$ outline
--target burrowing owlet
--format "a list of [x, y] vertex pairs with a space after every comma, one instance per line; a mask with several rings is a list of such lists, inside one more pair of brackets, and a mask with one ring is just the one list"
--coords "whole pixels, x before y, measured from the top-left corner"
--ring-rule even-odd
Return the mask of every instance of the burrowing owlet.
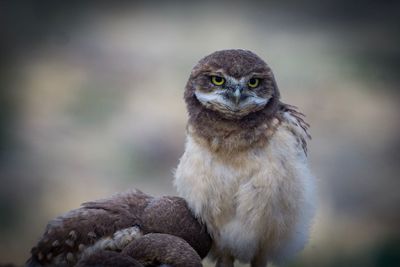
[[235, 259], [244, 262], [250, 262], [253, 267], [266, 266], [269, 261], [278, 262], [291, 256], [305, 245], [314, 211], [314, 181], [307, 164], [306, 141], [309, 137], [307, 131], [308, 125], [303, 119], [303, 115], [293, 106], [280, 102], [280, 94], [271, 70], [265, 62], [252, 52], [244, 50], [225, 50], [215, 52], [200, 60], [191, 73], [185, 89], [185, 99], [189, 116], [187, 131], [186, 147], [175, 174], [175, 184], [179, 193], [188, 203], [190, 208], [206, 225], [213, 239], [212, 254], [217, 258], [217, 266], [232, 266]]

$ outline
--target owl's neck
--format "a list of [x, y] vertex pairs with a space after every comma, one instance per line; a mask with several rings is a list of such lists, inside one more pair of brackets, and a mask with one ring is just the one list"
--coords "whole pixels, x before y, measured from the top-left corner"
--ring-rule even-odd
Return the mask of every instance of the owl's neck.
[[279, 106], [272, 112], [267, 109], [255, 112], [239, 120], [231, 120], [224, 118], [216, 112], [203, 108], [199, 109], [197, 113], [189, 113], [188, 134], [192, 136], [195, 141], [215, 152], [227, 154], [235, 153], [248, 150], [253, 148], [266, 146], [280, 124], [282, 119], [282, 115], [279, 111]]

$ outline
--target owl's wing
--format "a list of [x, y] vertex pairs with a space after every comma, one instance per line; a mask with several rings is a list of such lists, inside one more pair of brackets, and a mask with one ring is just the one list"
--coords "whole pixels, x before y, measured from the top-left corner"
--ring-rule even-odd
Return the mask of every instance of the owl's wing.
[[212, 242], [205, 225], [199, 223], [199, 222], [192, 214], [186, 202], [183, 198], [172, 196], [165, 196], [160, 198], [156, 198], [146, 207], [142, 218], [143, 224], [142, 228], [145, 233], [163, 233], [173, 235], [182, 238], [191, 245], [203, 259], [208, 254]]
[[151, 233], [133, 241], [122, 251], [122, 255], [128, 255], [135, 259], [145, 266], [157, 266], [161, 264], [166, 264], [167, 266], [182, 267], [200, 267], [202, 266], [200, 257], [194, 249], [184, 240], [176, 236], [167, 234]]
[[[168, 196], [156, 198], [147, 195], [139, 191], [134, 191], [115, 195], [110, 198], [84, 203], [81, 208], [71, 211], [49, 222], [45, 232], [38, 243], [31, 251], [32, 257], [28, 262], [28, 266], [41, 266], [45, 265], [54, 266], [74, 266], [78, 260], [85, 258], [92, 259], [104, 254], [97, 254], [103, 251], [121, 251], [133, 241], [148, 233], [163, 233], [176, 236], [186, 241], [202, 258], [206, 256], [211, 246], [211, 239], [204, 226], [200, 224], [190, 211], [184, 199], [177, 197]], [[126, 260], [121, 258], [121, 264]], [[92, 258], [88, 257], [93, 254]]]
[[201, 259], [195, 250], [183, 239], [173, 235], [154, 233], [150, 233], [132, 241], [120, 252], [101, 250], [82, 258], [75, 267], [82, 267], [86, 266], [99, 267], [125, 267], [164, 266], [185, 267], [189, 266], [194, 267], [202, 267]]
[[109, 198], [82, 204], [80, 208], [70, 211], [60, 216], [49, 222], [43, 235], [35, 247], [31, 251], [31, 259], [28, 260], [28, 265], [33, 266], [50, 265], [64, 265], [66, 266], [75, 264], [82, 252], [95, 243], [100, 240], [108, 237], [112, 237], [115, 233], [130, 230], [134, 232], [133, 226], [142, 224], [141, 217], [145, 208], [152, 198], [149, 196], [139, 191], [131, 191], [124, 193], [115, 195]]
[[103, 250], [104, 251], [98, 251], [82, 259], [77, 263], [75, 267], [145, 267], [142, 264], [128, 255], [123, 255], [119, 252]]
[[288, 130], [295, 136], [297, 140], [299, 145], [303, 150], [306, 156], [307, 154], [307, 140], [311, 140], [311, 135], [307, 132], [310, 126], [305, 120], [305, 115], [299, 111], [297, 107], [291, 105], [285, 104], [281, 104], [280, 111], [283, 115], [283, 119]]

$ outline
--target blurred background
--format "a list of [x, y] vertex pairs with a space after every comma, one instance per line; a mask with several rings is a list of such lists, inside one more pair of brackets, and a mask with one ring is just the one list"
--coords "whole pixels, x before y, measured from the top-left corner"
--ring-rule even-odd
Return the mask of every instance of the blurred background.
[[231, 48], [243, 48], [251, 50], [267, 61], [274, 71], [284, 102], [298, 106], [307, 116], [313, 138], [309, 145], [311, 167], [318, 180], [319, 206], [309, 245], [289, 266], [400, 266], [400, 111], [400, 30], [398, 1], [295, 1], [199, 2], [77, 1], [0, 1], [0, 239], [0, 263], [12, 262], [21, 266], [49, 220], [89, 200], [100, 198], [134, 187], [153, 195], [177, 194], [172, 185], [173, 171], [184, 148], [186, 112], [182, 96], [184, 87], [192, 66], [202, 57], [216, 50]]

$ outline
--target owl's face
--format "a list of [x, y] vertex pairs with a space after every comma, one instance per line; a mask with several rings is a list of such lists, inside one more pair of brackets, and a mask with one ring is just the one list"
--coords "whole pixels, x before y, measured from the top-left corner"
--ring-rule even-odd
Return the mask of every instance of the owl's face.
[[251, 113], [264, 109], [271, 99], [279, 94], [271, 71], [264, 61], [250, 51], [240, 50], [225, 50], [216, 52], [204, 58], [195, 66], [189, 79], [187, 90], [191, 91], [194, 97], [200, 102], [203, 107], [217, 112], [224, 117], [228, 119], [239, 119]]
[[265, 76], [261, 73], [253, 72], [245, 76], [236, 78], [226, 73], [222, 70], [217, 70], [215, 71], [208, 71], [201, 74], [195, 81], [195, 96], [205, 107], [221, 113], [227, 117], [242, 117], [252, 112], [262, 109], [268, 102], [271, 96], [265, 86]]

